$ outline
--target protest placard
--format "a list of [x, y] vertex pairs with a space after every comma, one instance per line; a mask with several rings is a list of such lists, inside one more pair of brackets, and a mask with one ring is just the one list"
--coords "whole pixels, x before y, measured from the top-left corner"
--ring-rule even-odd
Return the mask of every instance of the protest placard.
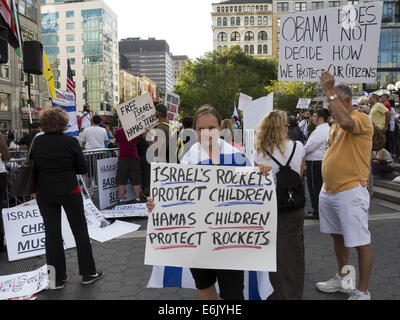
[[[46, 254], [45, 253], [45, 229], [42, 217], [40, 213], [38, 205], [33, 205], [29, 206], [21, 206], [2, 210], [3, 219], [8, 256], [9, 261], [15, 261], [29, 258]], [[75, 241], [64, 212], [62, 213], [62, 232], [64, 243], [64, 249], [75, 248]]]
[[153, 103], [151, 94], [145, 94], [140, 96], [139, 96], [128, 102], [124, 103], [120, 105], [116, 108], [118, 116], [123, 128], [126, 135], [127, 140], [130, 141], [136, 137], [143, 133], [148, 129], [152, 128], [158, 124], [158, 120], [156, 116], [156, 111]]
[[382, 11], [382, 2], [370, 2], [357, 5], [347, 5], [343, 7], [337, 7], [320, 10], [315, 10], [284, 15], [280, 17], [280, 43], [278, 80], [286, 81], [319, 82], [323, 71], [329, 71], [338, 82], [355, 83], [375, 83], [377, 75], [377, 60], [379, 48]]
[[152, 164], [151, 189], [151, 196], [156, 206], [149, 218], [147, 231], [145, 261], [146, 265], [161, 265], [180, 267], [262, 271], [276, 272], [276, 245], [277, 207], [275, 186], [271, 175], [265, 177], [254, 167], [195, 166], [166, 164]]
[[50, 278], [49, 280], [47, 265], [46, 265], [34, 271], [4, 276], [0, 276], [0, 300], [12, 299], [22, 297], [28, 297], [33, 295], [47, 288], [50, 283]]
[[300, 98], [299, 100], [296, 108], [299, 109], [308, 109], [310, 105], [312, 100], [310, 99]]
[[260, 123], [263, 119], [269, 112], [273, 111], [274, 105], [274, 93], [272, 93], [267, 96], [259, 98], [259, 99], [252, 101], [248, 103], [242, 107], [243, 115], [243, 122], [244, 132], [247, 132], [249, 130], [253, 130], [257, 131]]
[[[100, 210], [114, 206], [118, 204], [120, 199], [119, 198], [118, 186], [116, 181], [118, 165], [118, 158], [109, 158], [105, 159], [97, 160], [98, 181], [99, 199], [99, 206]], [[125, 200], [129, 201], [135, 198], [131, 183], [126, 186], [126, 191]]]
[[138, 204], [133, 204], [117, 206], [115, 207], [111, 210], [102, 210], [102, 215], [106, 218], [120, 218], [141, 217], [148, 217], [149, 213], [147, 209], [146, 203], [142, 203]]
[[176, 94], [171, 92], [167, 92], [165, 102], [166, 100], [166, 105], [168, 109], [168, 120], [171, 121], [177, 120], [179, 104], [180, 96]]

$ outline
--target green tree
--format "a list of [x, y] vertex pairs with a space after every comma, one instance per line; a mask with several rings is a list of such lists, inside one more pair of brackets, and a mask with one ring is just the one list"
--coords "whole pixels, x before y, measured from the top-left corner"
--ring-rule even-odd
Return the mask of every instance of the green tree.
[[313, 82], [306, 83], [298, 82], [282, 82], [274, 80], [266, 88], [268, 93], [274, 93], [274, 110], [281, 110], [286, 111], [289, 113], [295, 113], [299, 98], [305, 98], [312, 99], [318, 96], [317, 87], [317, 83]]
[[230, 48], [222, 51], [215, 51], [207, 53], [202, 57], [193, 62], [189, 61], [183, 68], [179, 82], [174, 91], [181, 97], [179, 112], [181, 116], [188, 114], [193, 115], [198, 108], [205, 104], [209, 104], [215, 107], [221, 114], [225, 118], [229, 118], [232, 114], [234, 103], [238, 101], [239, 93], [244, 93], [251, 96], [256, 99], [266, 95], [266, 87], [272, 80], [277, 78], [277, 60], [273, 58], [256, 58], [243, 52], [240, 46], [234, 46]]

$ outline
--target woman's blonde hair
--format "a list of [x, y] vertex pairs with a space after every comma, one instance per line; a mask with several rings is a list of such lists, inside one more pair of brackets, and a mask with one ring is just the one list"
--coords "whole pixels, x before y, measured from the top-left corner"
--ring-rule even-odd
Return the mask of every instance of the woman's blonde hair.
[[261, 153], [267, 158], [267, 151], [273, 154], [275, 150], [276, 146], [283, 156], [285, 154], [285, 150], [287, 138], [287, 134], [285, 133], [284, 128], [288, 126], [287, 117], [287, 113], [282, 111], [273, 111], [268, 113], [261, 123], [258, 129], [257, 136], [256, 147], [257, 153]]

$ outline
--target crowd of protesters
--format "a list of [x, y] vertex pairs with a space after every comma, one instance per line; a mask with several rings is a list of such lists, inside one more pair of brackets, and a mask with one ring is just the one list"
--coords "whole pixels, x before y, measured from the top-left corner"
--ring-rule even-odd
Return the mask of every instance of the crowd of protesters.
[[[237, 117], [224, 120], [216, 109], [207, 105], [199, 108], [193, 118], [185, 116], [180, 128], [167, 120], [168, 110], [164, 104], [156, 104], [157, 130], [148, 130], [131, 141], [127, 140], [123, 128], [114, 128], [86, 106], [78, 118], [81, 122], [79, 141], [62, 134], [68, 123], [67, 114], [59, 108], [46, 109], [40, 116], [40, 123], [33, 124], [31, 132], [16, 143], [26, 150], [32, 146], [31, 158], [36, 162], [36, 197], [46, 228], [46, 255], [48, 263], [56, 268], [56, 289], [63, 288], [67, 280], [61, 234], [61, 206], [64, 207], [77, 244], [79, 268], [83, 284], [89, 284], [101, 278], [104, 274], [96, 269], [85, 221], [81, 191], [75, 175], [87, 174], [89, 188], [92, 184], [94, 172], [90, 173], [83, 151], [91, 151], [118, 148], [118, 168], [116, 180], [121, 204], [126, 204], [126, 186], [129, 182], [133, 187], [135, 197], [133, 203], [146, 202], [150, 212], [155, 208], [150, 195], [150, 165], [153, 161], [197, 165], [210, 165], [257, 166], [265, 175], [271, 173], [278, 189], [277, 271], [269, 274], [274, 291], [269, 300], [295, 300], [303, 298], [305, 268], [304, 245], [304, 219], [319, 219], [322, 233], [331, 234], [337, 261], [337, 274], [329, 280], [315, 284], [317, 289], [324, 292], [342, 292], [350, 294], [350, 300], [368, 300], [372, 298], [368, 290], [373, 263], [373, 253], [368, 225], [370, 198], [367, 188], [372, 174], [388, 174], [394, 161], [400, 159], [400, 122], [394, 101], [387, 95], [371, 95], [368, 104], [354, 104], [351, 89], [344, 85], [336, 85], [332, 76], [324, 71], [321, 82], [328, 100], [328, 110], [319, 105], [314, 109], [295, 115], [280, 111], [273, 111], [264, 116], [258, 129], [255, 143], [257, 155], [253, 164], [244, 155], [243, 139], [235, 139], [242, 124]], [[203, 269], [191, 269], [200, 299], [217, 299], [216, 280], [223, 299], [243, 299], [243, 271]], [[347, 278], [345, 268], [349, 263], [350, 248], [356, 248], [359, 258], [359, 284], [352, 290], [343, 285]], [[6, 177], [4, 162], [9, 160], [8, 148], [16, 138], [9, 134], [7, 140], [0, 136], [0, 178]], [[285, 188], [289, 185], [295, 202], [290, 208], [285, 205]], [[234, 163], [225, 164], [226, 155], [239, 154], [247, 160], [241, 164], [235, 163], [236, 156], [229, 157]], [[312, 211], [305, 213], [306, 185], [310, 196]], [[3, 180], [0, 180], [0, 196], [4, 196]], [[281, 168], [289, 168], [290, 174], [285, 176]], [[4, 243], [1, 232], [0, 247]], [[197, 161], [200, 153], [202, 162]]]

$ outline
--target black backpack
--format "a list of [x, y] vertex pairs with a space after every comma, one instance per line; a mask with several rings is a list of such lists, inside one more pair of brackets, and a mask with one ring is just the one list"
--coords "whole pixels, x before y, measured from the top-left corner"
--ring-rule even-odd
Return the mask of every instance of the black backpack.
[[305, 189], [299, 174], [290, 168], [290, 164], [295, 153], [297, 145], [294, 141], [294, 147], [291, 155], [285, 167], [280, 163], [267, 151], [267, 153], [276, 164], [280, 167], [280, 171], [276, 175], [277, 180], [277, 184], [276, 188], [277, 192], [278, 212], [281, 213], [286, 213], [301, 209], [305, 207], [306, 198], [305, 197]]

